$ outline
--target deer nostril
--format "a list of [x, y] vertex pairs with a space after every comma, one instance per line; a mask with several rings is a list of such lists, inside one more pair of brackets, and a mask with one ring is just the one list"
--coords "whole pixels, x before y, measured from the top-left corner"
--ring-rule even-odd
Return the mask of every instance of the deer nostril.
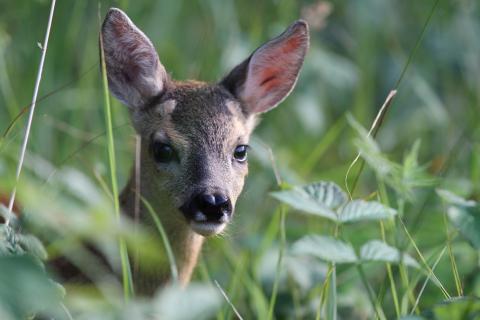
[[225, 195], [220, 194], [216, 194], [215, 197], [215, 205], [219, 206], [222, 205], [223, 205], [230, 201], [229, 200]]
[[221, 207], [229, 203], [229, 198], [222, 194], [203, 194], [199, 196], [197, 196], [197, 202], [202, 208], [217, 207]]
[[211, 206], [215, 206], [216, 204], [216, 197], [214, 195], [210, 194], [205, 194], [201, 195], [202, 200], [204, 204]]
[[223, 222], [227, 220], [231, 214], [232, 210], [231, 202], [228, 197], [222, 194], [200, 194], [195, 197], [193, 203], [194, 203], [193, 210], [198, 210], [209, 221]]

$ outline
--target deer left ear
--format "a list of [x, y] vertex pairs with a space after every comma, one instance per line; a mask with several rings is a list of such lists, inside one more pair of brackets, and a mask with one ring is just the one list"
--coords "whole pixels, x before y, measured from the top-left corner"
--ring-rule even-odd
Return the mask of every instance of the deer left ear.
[[309, 37], [308, 26], [305, 21], [299, 20], [294, 23], [290, 26], [282, 34], [266, 43], [260, 47], [248, 58], [243, 62], [234, 68], [220, 83], [242, 102], [247, 113], [252, 114], [265, 112], [275, 107], [287, 97], [295, 85], [307, 51], [309, 46]]

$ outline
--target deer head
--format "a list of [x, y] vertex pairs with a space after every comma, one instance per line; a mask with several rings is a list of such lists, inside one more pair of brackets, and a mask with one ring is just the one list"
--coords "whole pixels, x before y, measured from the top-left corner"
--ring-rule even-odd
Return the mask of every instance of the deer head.
[[262, 45], [218, 83], [210, 84], [193, 81], [180, 82], [171, 79], [161, 62], [153, 45], [146, 35], [135, 26], [125, 13], [118, 9], [110, 9], [102, 26], [102, 35], [109, 87], [113, 95], [128, 107], [134, 128], [141, 137], [143, 150], [141, 158], [142, 183], [149, 197], [163, 199], [159, 212], [168, 211], [170, 215], [162, 218], [180, 223], [201, 235], [208, 236], [221, 232], [233, 216], [236, 201], [243, 187], [248, 170], [247, 161], [248, 143], [258, 115], [272, 109], [288, 96], [295, 84], [309, 44], [308, 28], [305, 22], [297, 21], [287, 28], [282, 34]]

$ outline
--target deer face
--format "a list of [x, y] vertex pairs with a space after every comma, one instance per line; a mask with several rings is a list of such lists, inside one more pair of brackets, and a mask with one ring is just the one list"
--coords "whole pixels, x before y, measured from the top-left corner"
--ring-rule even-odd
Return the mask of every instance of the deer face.
[[148, 180], [155, 193], [165, 195], [169, 206], [178, 209], [178, 215], [183, 215], [185, 222], [196, 232], [205, 236], [216, 234], [223, 230], [232, 217], [237, 199], [241, 192], [248, 171], [247, 162], [248, 141], [255, 124], [257, 115], [273, 108], [287, 96], [294, 86], [308, 46], [308, 32], [306, 23], [299, 21], [290, 26], [284, 33], [260, 47], [249, 57], [235, 68], [218, 84], [207, 84], [193, 81], [177, 82], [169, 78], [151, 42], [130, 20], [123, 12], [117, 9], [110, 9], [102, 28], [102, 38], [110, 90], [117, 98], [128, 106], [135, 129], [141, 135], [144, 149], [141, 164], [144, 176], [148, 170]]

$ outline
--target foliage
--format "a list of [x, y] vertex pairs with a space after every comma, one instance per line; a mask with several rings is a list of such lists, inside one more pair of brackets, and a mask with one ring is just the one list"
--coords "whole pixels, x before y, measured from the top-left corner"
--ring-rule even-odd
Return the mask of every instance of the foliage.
[[[264, 116], [251, 142], [250, 171], [244, 193], [238, 202], [235, 217], [225, 236], [208, 240], [191, 287], [182, 290], [172, 285], [149, 299], [134, 296], [125, 304], [122, 285], [108, 269], [121, 269], [118, 238], [123, 238], [129, 251], [136, 249], [148, 268], [169, 259], [157, 231], [139, 226], [136, 235], [131, 220], [115, 217], [111, 184], [112, 177], [123, 187], [130, 174], [135, 145], [127, 108], [112, 100], [112, 141], [107, 140], [98, 50], [98, 1], [58, 1], [24, 168], [18, 186], [16, 209], [20, 223], [0, 227], [0, 319], [23, 319], [34, 315], [57, 319], [150, 319], [157, 313], [169, 318], [233, 319], [235, 313], [222, 295], [219, 286], [244, 319], [267, 319], [269, 315], [277, 319], [445, 319], [476, 318], [480, 291], [479, 261], [480, 135], [479, 125], [480, 84], [480, 5], [477, 0], [447, 1], [351, 1], [233, 1], [101, 0], [100, 17], [111, 6], [121, 7], [151, 37], [167, 70], [176, 79], [193, 78], [215, 82], [259, 45], [301, 16], [310, 23], [311, 47], [294, 92], [277, 108]], [[40, 55], [37, 43], [43, 38], [49, 9], [49, 0], [1, 2], [0, 19], [0, 202], [6, 204], [15, 183], [15, 170]], [[63, 294], [46, 262], [63, 255], [94, 279], [91, 285], [65, 285]], [[375, 134], [368, 135], [368, 128], [390, 89], [399, 90]], [[80, 243], [87, 241], [107, 257], [107, 266], [81, 249]], [[111, 177], [107, 149], [113, 145], [116, 168]], [[346, 178], [347, 169], [357, 154], [361, 156]]]

